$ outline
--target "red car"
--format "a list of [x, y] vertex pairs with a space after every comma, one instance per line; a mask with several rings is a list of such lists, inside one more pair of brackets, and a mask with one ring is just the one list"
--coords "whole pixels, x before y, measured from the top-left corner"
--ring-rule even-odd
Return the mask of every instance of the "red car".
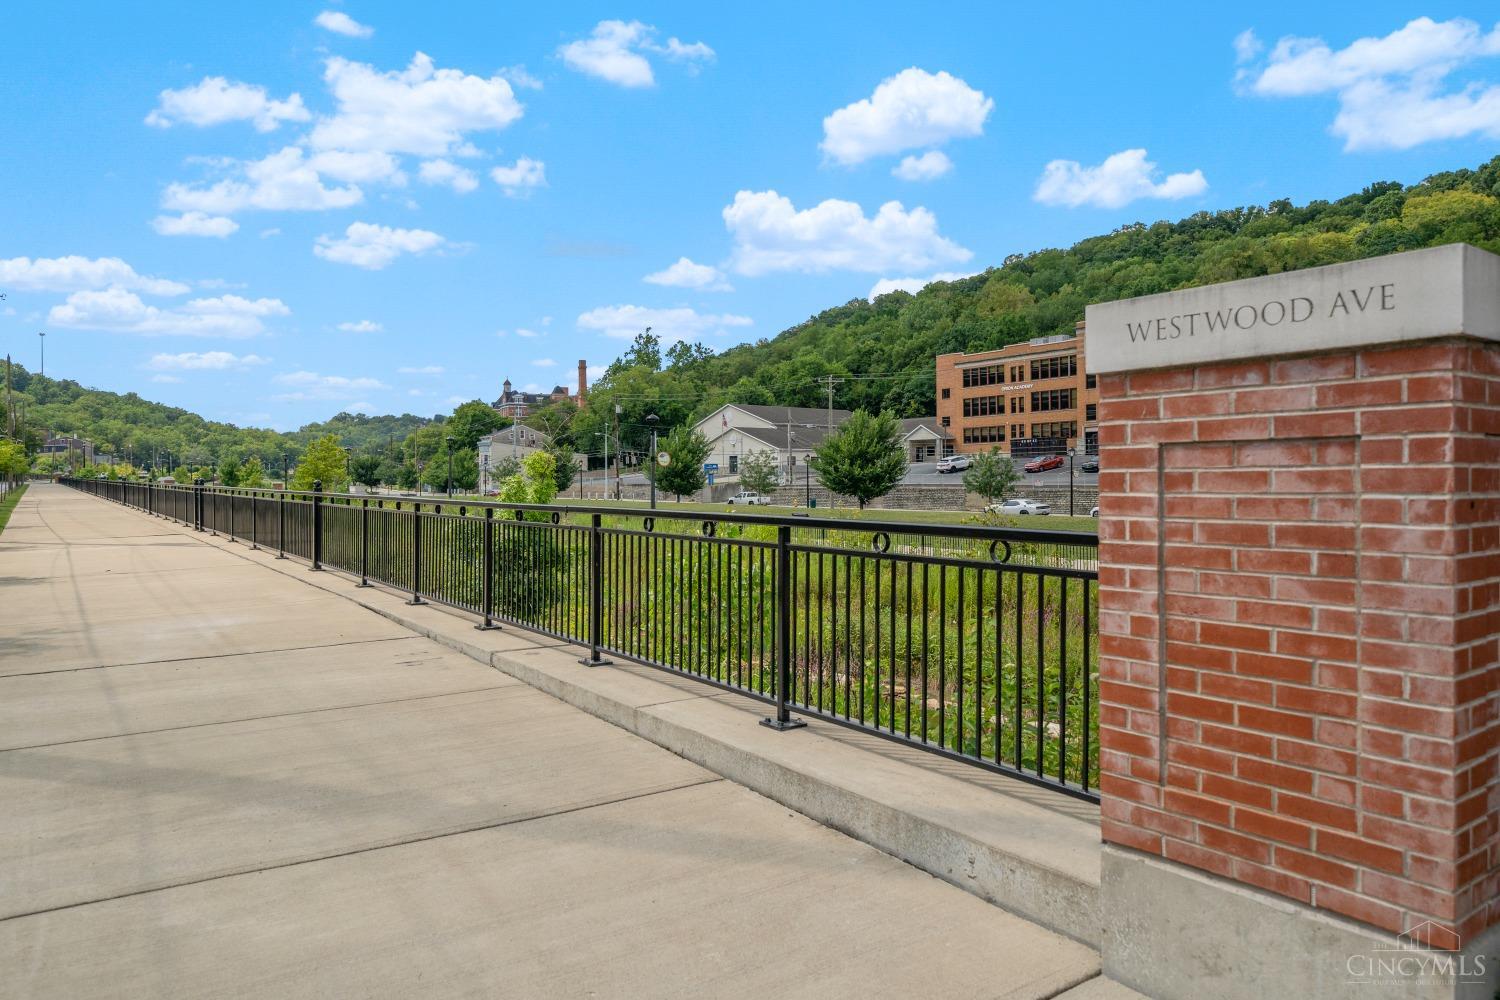
[[1035, 473], [1063, 467], [1064, 463], [1064, 457], [1055, 455], [1035, 459], [1024, 466], [1024, 471], [1028, 473]]

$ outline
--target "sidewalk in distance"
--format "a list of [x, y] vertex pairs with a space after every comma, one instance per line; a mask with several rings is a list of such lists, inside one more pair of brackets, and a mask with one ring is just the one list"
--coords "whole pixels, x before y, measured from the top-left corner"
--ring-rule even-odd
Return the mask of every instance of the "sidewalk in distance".
[[[0, 544], [0, 590], [11, 610], [0, 616], [0, 801], [0, 957], [8, 992], [37, 997], [236, 995], [960, 996], [1055, 997], [1080, 984], [1097, 993], [1098, 956], [1090, 949], [997, 909], [636, 737], [335, 595], [353, 583], [272, 558], [58, 486], [30, 490]], [[577, 656], [512, 633], [474, 633], [462, 618], [415, 607], [451, 632], [534, 658]], [[723, 709], [722, 701], [617, 667], [590, 671], [573, 662], [573, 672]], [[360, 591], [370, 603], [400, 598]], [[754, 715], [730, 708], [753, 731]]]

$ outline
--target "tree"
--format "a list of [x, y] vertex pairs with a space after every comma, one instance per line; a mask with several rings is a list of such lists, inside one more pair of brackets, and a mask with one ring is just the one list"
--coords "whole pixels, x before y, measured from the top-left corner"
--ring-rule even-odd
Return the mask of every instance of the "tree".
[[[455, 443], [452, 459], [452, 484], [455, 492], [471, 492], [477, 487], [478, 475], [477, 455], [473, 450], [460, 450]], [[425, 468], [421, 480], [436, 491], [446, 491], [448, 484], [449, 465], [447, 452], [445, 451], [432, 459]]]
[[873, 416], [862, 408], [853, 414], [818, 446], [810, 462], [824, 486], [836, 493], [856, 497], [862, 510], [871, 499], [885, 495], [901, 481], [907, 470], [906, 458], [900, 442], [899, 425], [888, 412]]
[[29, 467], [28, 459], [23, 445], [18, 442], [0, 439], [0, 477], [11, 479], [17, 479], [25, 475]]
[[694, 494], [706, 484], [703, 464], [709, 452], [709, 444], [705, 436], [685, 424], [673, 429], [660, 443], [660, 450], [667, 452], [671, 457], [670, 464], [663, 468], [657, 465], [652, 455], [650, 467], [651, 474], [661, 488], [676, 495], [679, 502], [683, 494]]
[[553, 456], [555, 464], [554, 478], [559, 493], [565, 492], [572, 484], [579, 470], [572, 452], [555, 442], [544, 450]]
[[[526, 456], [520, 463], [520, 472], [507, 478], [501, 483], [498, 499], [504, 503], [527, 504], [550, 504], [557, 495], [555, 459], [550, 452], [539, 450]], [[546, 520], [548, 515], [534, 512], [527, 515], [527, 520]]]
[[325, 492], [342, 492], [348, 485], [348, 458], [334, 434], [327, 434], [308, 445], [297, 464], [289, 487], [298, 490], [311, 490], [314, 482], [320, 481]]
[[381, 481], [379, 475], [382, 464], [381, 458], [377, 455], [366, 453], [352, 456], [349, 463], [349, 471], [351, 479], [355, 482], [368, 487], [373, 487]]
[[232, 459], [228, 459], [220, 463], [218, 474], [219, 481], [223, 486], [233, 488], [241, 485], [241, 468], [240, 463]]
[[1002, 499], [1011, 492], [1020, 478], [1010, 457], [1002, 454], [997, 446], [989, 452], [977, 455], [962, 479], [966, 491], [980, 495], [990, 504], [998, 498]]
[[239, 483], [242, 488], [259, 488], [265, 485], [266, 478], [263, 464], [259, 456], [253, 456], [240, 466], [239, 475]]
[[442, 428], [443, 434], [456, 438], [454, 450], [473, 450], [481, 437], [507, 426], [512, 422], [501, 416], [487, 404], [475, 400], [460, 404]]
[[759, 450], [751, 453], [743, 458], [739, 466], [740, 481], [743, 488], [762, 494], [769, 494], [776, 488], [778, 481], [778, 463], [770, 450]]

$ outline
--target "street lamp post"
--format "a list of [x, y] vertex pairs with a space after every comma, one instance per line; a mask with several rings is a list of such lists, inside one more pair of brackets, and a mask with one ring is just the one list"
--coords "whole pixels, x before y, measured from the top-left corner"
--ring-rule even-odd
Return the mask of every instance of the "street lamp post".
[[1076, 448], [1069, 446], [1068, 451], [1069, 483], [1069, 517], [1075, 516], [1074, 503], [1075, 490], [1074, 487], [1074, 464]]
[[596, 436], [602, 437], [603, 441], [604, 481], [604, 485], [605, 497], [608, 498], [609, 478], [609, 435], [607, 431], [596, 432]]
[[445, 437], [447, 448], [447, 495], [451, 498], [453, 495], [453, 448], [456, 439], [452, 436]]
[[650, 509], [655, 510], [657, 505], [656, 500], [656, 477], [658, 442], [657, 433], [657, 424], [660, 418], [654, 413], [646, 416], [645, 420], [651, 428], [652, 434], [652, 440], [649, 472], [650, 470]]

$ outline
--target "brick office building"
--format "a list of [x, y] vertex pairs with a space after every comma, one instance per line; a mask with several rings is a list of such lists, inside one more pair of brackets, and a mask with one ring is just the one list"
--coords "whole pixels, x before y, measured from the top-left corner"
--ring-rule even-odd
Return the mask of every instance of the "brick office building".
[[951, 435], [949, 449], [958, 452], [983, 452], [999, 445], [1002, 451], [1018, 456], [1054, 453], [1072, 447], [1091, 453], [1097, 451], [1097, 393], [1094, 377], [1085, 373], [1084, 324], [1079, 322], [1074, 335], [1046, 337], [992, 351], [938, 355], [936, 359], [936, 410], [940, 423]]

